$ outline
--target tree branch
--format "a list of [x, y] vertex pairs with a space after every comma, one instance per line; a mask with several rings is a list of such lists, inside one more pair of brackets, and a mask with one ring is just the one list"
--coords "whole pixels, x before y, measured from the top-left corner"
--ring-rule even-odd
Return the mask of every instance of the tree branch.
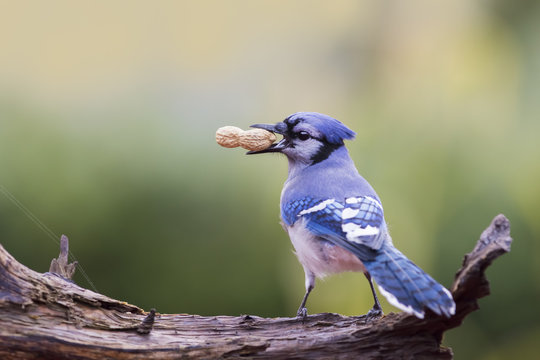
[[459, 326], [467, 315], [478, 308], [477, 299], [489, 294], [489, 284], [484, 275], [485, 269], [499, 256], [510, 251], [510, 222], [502, 215], [498, 215], [483, 233], [472, 252], [466, 255], [452, 285], [452, 293], [457, 305], [455, 316], [449, 319], [428, 313], [423, 320], [404, 313], [391, 313], [379, 319], [368, 321], [365, 316], [348, 317], [329, 313], [311, 315], [304, 321], [293, 318], [264, 318], [246, 315], [241, 317], [223, 316], [204, 317], [196, 315], [147, 313], [138, 307], [119, 301], [80, 287], [62, 276], [69, 277], [67, 258], [67, 237], [63, 243], [58, 263], [49, 273], [38, 273], [18, 263], [0, 244], [0, 359], [101, 359], [105, 358], [128, 359], [253, 358], [257, 359], [302, 358], [335, 358], [339, 359], [372, 358], [413, 358], [452, 359], [452, 350], [440, 345], [443, 333], [449, 329]]

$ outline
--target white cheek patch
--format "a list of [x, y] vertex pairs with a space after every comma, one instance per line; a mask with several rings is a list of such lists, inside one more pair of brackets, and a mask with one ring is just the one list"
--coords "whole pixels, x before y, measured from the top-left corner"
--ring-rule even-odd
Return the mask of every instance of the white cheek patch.
[[342, 224], [342, 230], [346, 235], [347, 240], [357, 243], [363, 243], [363, 241], [359, 238], [367, 236], [374, 236], [379, 234], [379, 228], [375, 227], [369, 225], [364, 228], [359, 225], [352, 223], [348, 223], [346, 224]]
[[308, 209], [304, 210], [302, 210], [299, 214], [299, 216], [305, 215], [311, 213], [320, 211], [325, 209], [327, 205], [331, 204], [336, 200], [332, 198], [324, 201]]
[[289, 156], [297, 160], [308, 163], [312, 160], [310, 159], [319, 152], [322, 145], [321, 142], [315, 139], [311, 138], [311, 139], [304, 141], [297, 140], [299, 139], [294, 140], [294, 147], [288, 148], [284, 153]]

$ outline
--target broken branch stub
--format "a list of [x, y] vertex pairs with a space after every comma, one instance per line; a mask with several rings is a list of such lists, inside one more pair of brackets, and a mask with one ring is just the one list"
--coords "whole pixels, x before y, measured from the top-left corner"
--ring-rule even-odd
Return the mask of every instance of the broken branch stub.
[[59, 275], [67, 279], [71, 279], [76, 269], [77, 261], [75, 261], [72, 263], [68, 263], [69, 251], [69, 240], [66, 235], [62, 235], [60, 242], [60, 253], [57, 259], [53, 258], [50, 265], [49, 272]]

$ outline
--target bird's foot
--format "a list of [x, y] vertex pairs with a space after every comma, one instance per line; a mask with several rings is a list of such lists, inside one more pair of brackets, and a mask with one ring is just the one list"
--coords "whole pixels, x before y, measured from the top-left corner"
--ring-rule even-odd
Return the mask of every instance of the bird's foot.
[[307, 312], [307, 308], [305, 307], [300, 307], [297, 312], [297, 318], [302, 320], [302, 321], [306, 319], [308, 314]]
[[383, 312], [380, 306], [375, 305], [366, 315], [366, 321], [369, 321], [374, 320], [381, 317], [383, 314]]

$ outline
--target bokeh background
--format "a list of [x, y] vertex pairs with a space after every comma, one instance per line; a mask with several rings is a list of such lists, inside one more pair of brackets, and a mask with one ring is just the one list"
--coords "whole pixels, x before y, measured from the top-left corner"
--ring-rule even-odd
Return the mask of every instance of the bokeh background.
[[[54, 1], [0, 1], [0, 184], [57, 235], [68, 234], [72, 251], [93, 285], [77, 271], [77, 283], [148, 309], [155, 306], [161, 313], [180, 313], [277, 316], [293, 316], [304, 291], [303, 272], [279, 223], [279, 194], [286, 175], [286, 161], [279, 155], [244, 156], [244, 151], [219, 148], [214, 141], [215, 128], [225, 125], [247, 126], [253, 123], [276, 122], [297, 111], [318, 111], [337, 117], [358, 133], [357, 140], [347, 143], [361, 173], [373, 184], [382, 199], [396, 246], [442, 283], [449, 287], [465, 253], [471, 250], [480, 234], [498, 212], [512, 220], [513, 249], [487, 270], [493, 293], [480, 301], [481, 310], [470, 315], [461, 327], [447, 333], [444, 341], [460, 359], [488, 359], [527, 358], [537, 354], [540, 333], [540, 149], [540, 2], [507, 0], [401, 1], [339, 1], [112, 1], [90, 2]], [[21, 262], [38, 271], [47, 271], [51, 258], [58, 254], [58, 245], [5, 195], [0, 194], [0, 243]], [[344, 274], [319, 282], [308, 303], [309, 312], [366, 313], [372, 302], [366, 281], [360, 274]], [[396, 310], [384, 302], [386, 312]]]

